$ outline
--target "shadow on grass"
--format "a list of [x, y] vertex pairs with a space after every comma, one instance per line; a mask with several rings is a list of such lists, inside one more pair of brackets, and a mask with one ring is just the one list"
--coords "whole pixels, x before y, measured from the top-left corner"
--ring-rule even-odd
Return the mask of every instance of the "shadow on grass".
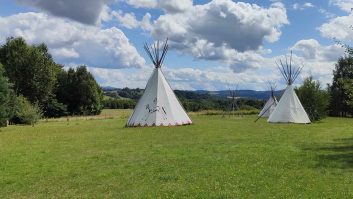
[[332, 143], [323, 144], [315, 146], [308, 147], [304, 147], [303, 150], [307, 151], [311, 151], [315, 153], [316, 154], [317, 162], [317, 167], [339, 168], [342, 169], [353, 169], [353, 137], [351, 138], [334, 139]]

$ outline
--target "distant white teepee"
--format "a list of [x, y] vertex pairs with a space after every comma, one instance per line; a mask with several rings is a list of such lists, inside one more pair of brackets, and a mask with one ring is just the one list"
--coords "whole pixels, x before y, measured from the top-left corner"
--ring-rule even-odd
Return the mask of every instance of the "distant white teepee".
[[154, 71], [148, 81], [143, 95], [140, 99], [135, 108], [126, 125], [127, 126], [166, 126], [185, 125], [193, 123], [181, 105], [170, 86], [166, 80], [161, 70], [161, 67], [166, 54], [168, 50], [167, 40], [164, 44], [163, 49], [160, 49], [159, 42], [158, 42], [151, 46], [145, 44], [144, 48], [152, 61], [155, 67]]
[[311, 122], [306, 112], [296, 94], [292, 85], [293, 83], [300, 73], [303, 67], [293, 67], [292, 64], [292, 53], [290, 57], [289, 64], [287, 58], [285, 64], [280, 60], [280, 66], [278, 63], [277, 65], [280, 71], [287, 82], [287, 86], [279, 102], [274, 110], [268, 119], [268, 122], [275, 123], [311, 123]]
[[263, 108], [259, 114], [258, 116], [261, 117], [269, 117], [274, 110], [278, 103], [278, 102], [275, 95], [274, 94], [275, 88], [276, 87], [270, 84], [271, 91], [271, 95], [265, 104]]

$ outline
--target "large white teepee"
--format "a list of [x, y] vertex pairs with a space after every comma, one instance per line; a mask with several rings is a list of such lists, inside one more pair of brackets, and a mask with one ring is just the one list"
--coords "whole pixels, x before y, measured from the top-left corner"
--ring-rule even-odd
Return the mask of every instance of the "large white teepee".
[[278, 103], [278, 102], [275, 95], [274, 94], [275, 86], [274, 88], [271, 84], [271, 95], [270, 97], [265, 104], [263, 108], [259, 114], [258, 116], [261, 117], [269, 117], [274, 110]]
[[281, 60], [280, 61], [281, 68], [277, 63], [277, 65], [280, 71], [286, 80], [287, 86], [279, 102], [274, 110], [268, 119], [268, 122], [275, 123], [311, 123], [311, 122], [306, 112], [296, 94], [292, 85], [292, 84], [300, 73], [303, 67], [292, 67], [292, 54], [290, 57], [289, 64], [287, 58], [286, 59], [285, 66]]
[[162, 64], [168, 49], [168, 45], [166, 40], [161, 53], [158, 42], [151, 46], [149, 46], [146, 43], [144, 47], [155, 67], [154, 71], [148, 81], [143, 95], [140, 99], [135, 108], [126, 125], [131, 127], [134, 126], [166, 126], [185, 125], [193, 123], [181, 105], [170, 86], [166, 80], [161, 70]]

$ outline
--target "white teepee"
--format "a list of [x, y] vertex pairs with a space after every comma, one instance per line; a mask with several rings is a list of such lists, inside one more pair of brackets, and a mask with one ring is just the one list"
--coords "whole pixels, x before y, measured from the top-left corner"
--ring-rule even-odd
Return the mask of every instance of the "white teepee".
[[140, 99], [135, 108], [126, 125], [127, 126], [166, 126], [185, 125], [193, 123], [181, 105], [170, 86], [166, 80], [161, 70], [162, 64], [168, 49], [168, 45], [166, 40], [162, 50], [159, 47], [159, 42], [149, 47], [146, 43], [144, 47], [147, 53], [154, 64], [155, 68], [151, 76], [148, 81], [143, 95]]
[[274, 93], [275, 89], [275, 85], [274, 87], [270, 82], [271, 94], [271, 96], [270, 97], [265, 104], [263, 108], [260, 112], [258, 116], [261, 117], [269, 117], [274, 110], [278, 103], [278, 102]]
[[275, 123], [311, 123], [311, 122], [306, 112], [296, 94], [292, 85], [292, 84], [300, 73], [303, 67], [292, 67], [292, 54], [290, 57], [289, 64], [287, 58], [286, 59], [285, 66], [281, 60], [280, 61], [281, 68], [277, 63], [277, 65], [280, 71], [284, 77], [287, 83], [287, 86], [281, 98], [276, 107], [268, 119], [268, 122]]

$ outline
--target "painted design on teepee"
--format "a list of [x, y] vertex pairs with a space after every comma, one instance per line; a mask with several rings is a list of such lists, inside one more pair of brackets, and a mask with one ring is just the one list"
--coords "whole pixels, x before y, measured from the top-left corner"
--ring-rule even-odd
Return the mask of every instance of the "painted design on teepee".
[[167, 120], [167, 115], [166, 111], [164, 107], [159, 107], [157, 104], [157, 99], [156, 97], [153, 101], [153, 103], [150, 103], [146, 105], [146, 108], [148, 111], [145, 116], [144, 119], [145, 117], [144, 121], [147, 121], [152, 114], [156, 112], [161, 112], [162, 118], [163, 120]]
[[155, 67], [152, 74], [147, 83], [144, 93], [137, 104], [126, 125], [127, 126], [170, 126], [192, 124], [191, 120], [175, 95], [172, 89], [169, 84], [165, 78], [161, 68], [168, 49], [167, 40], [164, 44], [160, 49], [160, 44], [157, 40], [152, 46], [145, 44], [144, 48], [153, 63]]

